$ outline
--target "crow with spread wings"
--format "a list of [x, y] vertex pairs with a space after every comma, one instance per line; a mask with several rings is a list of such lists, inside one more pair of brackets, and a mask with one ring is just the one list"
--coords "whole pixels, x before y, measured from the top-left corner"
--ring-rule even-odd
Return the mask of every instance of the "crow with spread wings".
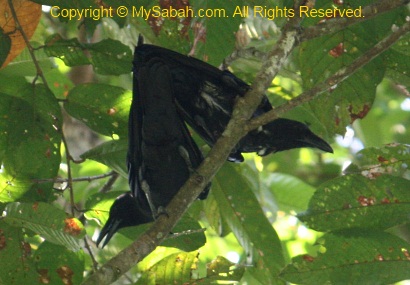
[[[97, 241], [98, 245], [105, 236], [104, 246], [118, 229], [123, 227], [137, 225], [153, 221], [159, 208], [165, 208], [190, 175], [203, 160], [203, 156], [187, 130], [184, 121], [209, 145], [213, 146], [226, 127], [232, 115], [234, 103], [238, 96], [243, 96], [251, 87], [228, 71], [222, 71], [202, 61], [156, 46], [143, 44], [141, 38], [138, 45], [135, 49], [133, 65], [134, 71], [133, 101], [130, 109], [129, 122], [129, 147], [127, 156], [130, 192], [122, 195], [116, 199], [110, 210], [110, 216]], [[308, 147], [317, 148], [326, 152], [333, 152], [330, 145], [311, 131], [305, 124], [292, 120], [279, 118], [252, 131], [242, 138], [228, 157], [228, 161], [243, 162], [243, 152], [255, 152], [262, 156], [272, 153], [297, 148]], [[265, 96], [252, 117], [257, 117], [273, 108]], [[208, 195], [209, 184], [198, 198], [203, 200]]]

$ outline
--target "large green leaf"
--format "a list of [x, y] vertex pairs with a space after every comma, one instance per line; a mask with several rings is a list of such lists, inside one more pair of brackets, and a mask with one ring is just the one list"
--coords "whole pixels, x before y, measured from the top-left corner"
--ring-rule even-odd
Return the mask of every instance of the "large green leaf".
[[349, 228], [371, 228], [384, 229], [405, 223], [410, 221], [409, 215], [410, 209], [410, 181], [402, 178], [388, 175], [383, 175], [374, 179], [370, 179], [358, 174], [339, 177], [321, 185], [312, 198], [309, 204], [309, 209], [304, 213], [298, 215], [299, 219], [307, 224], [311, 228], [320, 231], [331, 231]]
[[95, 131], [104, 135], [109, 136], [117, 135], [123, 138], [127, 138], [128, 128], [128, 114], [132, 96], [131, 92], [119, 87], [103, 84], [90, 84], [92, 83], [78, 85], [71, 90], [64, 105], [64, 107], [70, 115], [82, 121]]
[[1, 185], [0, 190], [0, 202], [15, 201], [19, 199], [32, 200], [46, 200], [52, 198], [52, 183], [33, 184], [32, 179], [52, 178], [56, 176], [61, 159], [60, 154], [61, 132], [62, 117], [60, 108], [53, 95], [42, 85], [23, 84], [14, 95], [1, 94], [0, 99], [0, 145], [0, 160], [5, 168], [0, 174]]
[[71, 250], [76, 251], [80, 249], [79, 239], [85, 236], [85, 231], [81, 222], [74, 218], [68, 218], [65, 212], [48, 204], [40, 202], [32, 203], [17, 203], [9, 203], [5, 209], [6, 214], [4, 221], [15, 227], [22, 227], [31, 230], [44, 238], [48, 241], [55, 244], [62, 245]]
[[365, 285], [390, 284], [401, 280], [410, 278], [410, 245], [396, 236], [380, 231], [351, 231], [343, 233], [325, 235], [318, 242], [321, 247], [317, 256], [304, 255], [300, 255], [292, 259], [292, 263], [285, 268], [281, 273], [281, 277], [290, 282], [300, 284], [310, 284], [314, 285], [327, 284], [361, 284]]
[[279, 272], [284, 265], [284, 258], [281, 243], [276, 232], [265, 216], [254, 194], [250, 188], [247, 180], [238, 174], [238, 169], [234, 166], [230, 164], [225, 164], [218, 173], [216, 177], [213, 181], [213, 186], [212, 191], [219, 205], [220, 213], [231, 229], [254, 265], [254, 269], [258, 279], [263, 281], [264, 284], [276, 284], [281, 282], [277, 278]]

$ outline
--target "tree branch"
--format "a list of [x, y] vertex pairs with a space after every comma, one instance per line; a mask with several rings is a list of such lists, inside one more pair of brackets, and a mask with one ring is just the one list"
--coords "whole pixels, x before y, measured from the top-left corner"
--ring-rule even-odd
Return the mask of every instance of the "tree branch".
[[168, 235], [168, 234], [213, 177], [226, 160], [231, 150], [235, 145], [246, 133], [244, 126], [262, 99], [262, 95], [293, 49], [295, 45], [298, 35], [297, 28], [302, 19], [294, 18], [288, 21], [277, 44], [269, 54], [267, 59], [261, 70], [257, 75], [251, 91], [238, 101], [233, 112], [232, 118], [224, 132], [197, 170], [186, 182], [169, 204], [166, 209], [169, 217], [162, 215], [154, 222], [153, 226], [149, 229], [128, 247], [123, 250], [104, 265], [96, 272], [83, 282], [84, 285], [89, 284], [109, 284], [117, 279], [156, 248]]
[[311, 100], [321, 94], [332, 89], [332, 87], [337, 85], [349, 77], [361, 68], [390, 47], [404, 35], [410, 31], [410, 22], [406, 22], [404, 25], [378, 43], [372, 48], [354, 61], [349, 66], [341, 68], [326, 80], [318, 84], [309, 90], [301, 94], [297, 97], [278, 107], [258, 117], [251, 120], [247, 126], [249, 131], [267, 123], [268, 123], [277, 118], [284, 113], [295, 107]]

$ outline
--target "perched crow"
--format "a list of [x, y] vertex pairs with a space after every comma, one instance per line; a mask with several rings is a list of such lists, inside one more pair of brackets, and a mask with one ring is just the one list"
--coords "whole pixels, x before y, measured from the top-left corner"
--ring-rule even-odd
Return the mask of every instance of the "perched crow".
[[[161, 47], [141, 43], [135, 50], [135, 56], [141, 63], [154, 58], [161, 60], [169, 67], [178, 110], [184, 119], [204, 140], [208, 145], [213, 146], [224, 130], [232, 115], [233, 108], [236, 98], [245, 94], [251, 87], [228, 71], [222, 71], [204, 62]], [[329, 144], [309, 130], [307, 125], [293, 120], [283, 119], [277, 119], [251, 132], [240, 141], [230, 155], [228, 160], [238, 162], [244, 161], [241, 152], [255, 152], [262, 156], [275, 152], [296, 148], [307, 147], [317, 148], [327, 152], [334, 152]], [[252, 117], [256, 117], [273, 109], [266, 96], [265, 96]]]
[[[134, 60], [134, 75], [133, 98], [129, 118], [129, 145], [127, 157], [130, 193], [124, 194], [117, 198], [110, 209], [110, 216], [97, 241], [97, 246], [105, 236], [104, 247], [119, 228], [151, 222], [157, 214], [157, 210], [166, 206], [189, 177], [192, 172], [199, 166], [203, 159], [202, 154], [190, 135], [185, 124], [176, 109], [175, 101], [175, 95], [177, 91], [174, 86], [171, 71], [161, 58], [151, 58], [147, 60], [141, 60], [137, 53]], [[198, 198], [205, 199], [208, 193], [210, 185], [208, 185]]]

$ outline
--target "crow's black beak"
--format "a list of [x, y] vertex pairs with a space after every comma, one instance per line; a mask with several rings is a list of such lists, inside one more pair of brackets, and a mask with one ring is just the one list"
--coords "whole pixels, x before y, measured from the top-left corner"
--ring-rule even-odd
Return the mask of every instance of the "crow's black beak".
[[319, 137], [312, 133], [312, 134], [299, 140], [301, 143], [305, 144], [306, 147], [315, 148], [317, 148], [321, 150], [329, 153], [333, 153], [334, 152], [331, 146], [325, 141]]
[[102, 240], [105, 238], [104, 242], [102, 244], [102, 248], [106, 247], [105, 246], [110, 240], [119, 228], [120, 223], [121, 225], [121, 220], [117, 219], [113, 219], [109, 218], [106, 223], [102, 229], [100, 234], [96, 242], [97, 246], [98, 247]]

